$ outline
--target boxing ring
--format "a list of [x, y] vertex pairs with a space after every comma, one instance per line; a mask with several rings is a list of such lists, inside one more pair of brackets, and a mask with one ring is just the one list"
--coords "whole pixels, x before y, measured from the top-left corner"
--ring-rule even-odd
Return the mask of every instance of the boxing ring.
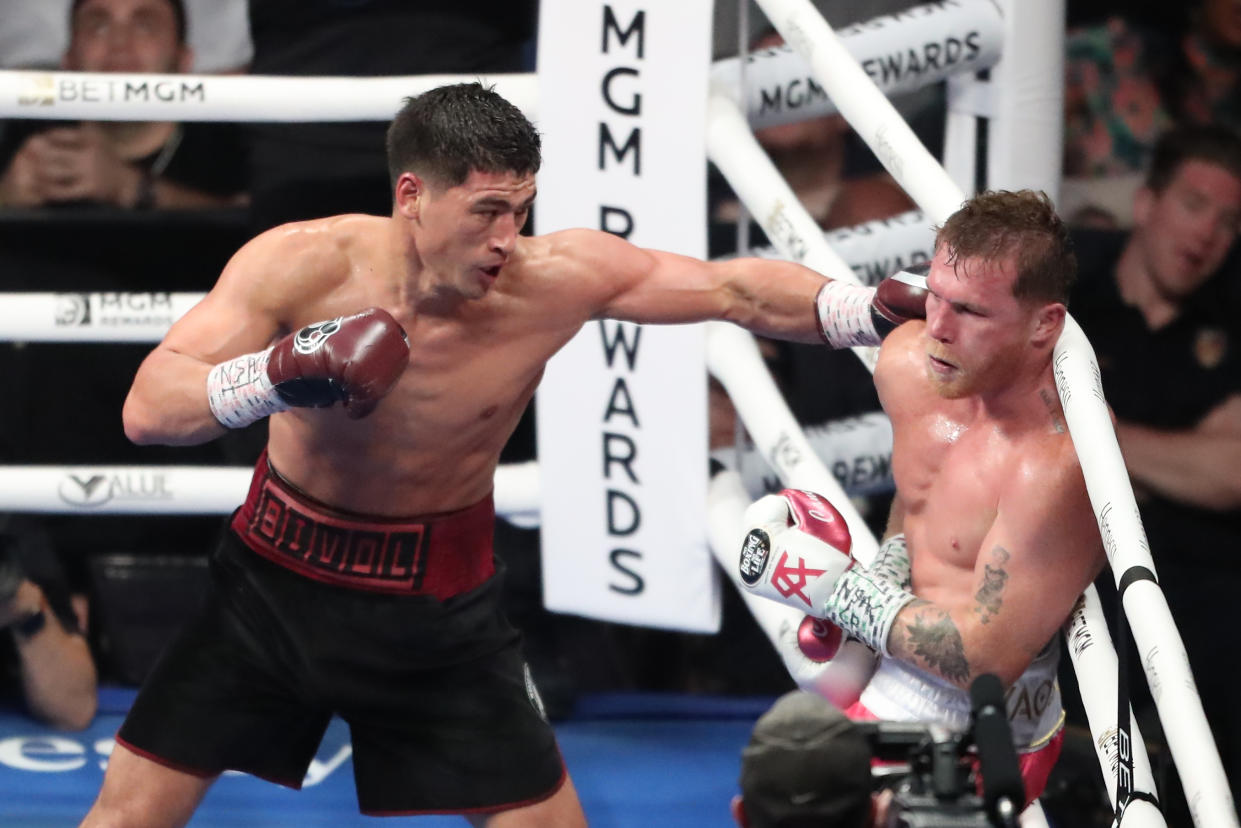
[[[1063, 2], [968, 0], [935, 3], [836, 34], [807, 0], [757, 0], [790, 46], [717, 62], [712, 68], [706, 139], [707, 152], [776, 248], [756, 253], [794, 259], [838, 280], [878, 276], [868, 265], [888, 249], [929, 249], [930, 226], [945, 219], [977, 185], [979, 119], [988, 122], [986, 180], [988, 187], [1037, 187], [1055, 195], [1059, 163], [1059, 60], [1063, 23]], [[1237, 826], [1233, 804], [1173, 619], [1168, 612], [1106, 407], [1093, 350], [1071, 317], [1053, 355], [1056, 382], [1113, 573], [1196, 825]], [[301, 78], [0, 72], [0, 116], [97, 120], [187, 120], [288, 121], [388, 120], [404, 97], [470, 77], [434, 76], [391, 78]], [[920, 211], [833, 235], [820, 231], [758, 145], [752, 130], [835, 111], [844, 116], [918, 206]], [[0, 507], [8, 511], [83, 514], [226, 514], [243, 499], [251, 469], [184, 466], [12, 466], [0, 468]], [[842, 506], [860, 559], [873, 555], [877, 544], [841, 487], [785, 406], [748, 333], [712, 322], [707, 335], [707, 368], [724, 386], [761, 455], [785, 485], [816, 490]], [[1163, 825], [1162, 814], [1147, 798], [1155, 786], [1140, 734], [1115, 693], [1119, 667], [1092, 587], [1064, 627], [1069, 653], [1078, 675], [1099, 760], [1121, 826]], [[33, 342], [158, 342], [170, 323], [202, 297], [193, 293], [159, 294], [163, 316], [121, 324], [96, 324], [117, 294], [8, 294], [0, 305], [0, 340]], [[799, 684], [831, 696], [852, 673], [849, 660], [867, 657], [847, 648], [827, 665], [810, 661], [795, 644], [800, 613], [746, 595], [746, 602]], [[943, 166], [927, 152], [887, 98], [941, 81], [949, 84], [948, 132]], [[742, 514], [751, 497], [736, 471], [716, 475], [710, 489], [711, 545], [731, 576]], [[496, 477], [496, 510], [520, 525], [538, 525], [540, 484], [538, 465], [502, 466]], [[530, 115], [539, 110], [535, 75], [496, 75], [485, 80]], [[771, 107], [760, 92], [771, 78], [786, 88], [820, 89], [797, 107]], [[881, 56], [903, 41], [921, 60], [919, 72], [885, 71]], [[954, 60], [948, 44], [960, 20], [969, 20], [972, 38], [960, 43]], [[874, 351], [857, 348], [862, 363], [873, 367]], [[928, 61], [927, 43], [945, 44]]]

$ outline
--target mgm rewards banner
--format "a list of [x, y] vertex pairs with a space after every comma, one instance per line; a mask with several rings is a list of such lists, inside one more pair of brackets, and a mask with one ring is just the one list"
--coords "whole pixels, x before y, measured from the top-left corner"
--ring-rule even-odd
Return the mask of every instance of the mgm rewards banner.
[[[719, 586], [706, 540], [707, 427], [705, 337], [702, 326], [641, 326], [607, 320], [589, 323], [550, 363], [537, 396], [538, 454], [542, 485], [543, 598], [550, 610], [612, 621], [690, 631], [715, 632], [720, 624]], [[538, 52], [538, 127], [543, 136], [544, 158], [535, 217], [538, 234], [576, 227], [594, 227], [617, 235], [637, 245], [703, 258], [706, 254], [706, 161], [704, 137], [712, 19], [711, 0], [541, 0]]]

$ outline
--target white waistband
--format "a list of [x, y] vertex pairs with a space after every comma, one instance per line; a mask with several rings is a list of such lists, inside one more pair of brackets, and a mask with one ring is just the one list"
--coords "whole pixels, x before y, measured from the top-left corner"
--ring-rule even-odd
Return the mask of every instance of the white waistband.
[[[968, 729], [970, 722], [970, 700], [967, 692], [913, 666], [892, 658], [884, 658], [859, 699], [862, 705], [881, 720], [931, 722], [958, 732]], [[1006, 693], [1006, 704], [1015, 746], [1023, 750], [1038, 749], [1061, 728], [1064, 716], [1056, 674], [1059, 652], [1058, 641], [1052, 641]]]

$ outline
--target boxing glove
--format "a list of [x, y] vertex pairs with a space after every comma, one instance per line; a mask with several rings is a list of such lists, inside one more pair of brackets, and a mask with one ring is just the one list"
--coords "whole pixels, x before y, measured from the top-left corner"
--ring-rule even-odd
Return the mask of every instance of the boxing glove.
[[[856, 565], [851, 555], [851, 538], [843, 517], [824, 497], [808, 492], [787, 489], [754, 502], [745, 513], [745, 525], [750, 527], [744, 540], [739, 563], [740, 580], [749, 591], [801, 610], [811, 616], [827, 619], [874, 651], [888, 655], [887, 638], [898, 612], [915, 597], [907, 588], [909, 565], [903, 535], [886, 542], [871, 569]], [[804, 643], [799, 633], [799, 648]]]
[[879, 345], [884, 337], [901, 324], [912, 319], [925, 318], [926, 280], [930, 262], [920, 262], [886, 277], [876, 288], [864, 287], [835, 280], [827, 281], [819, 291], [816, 301], [816, 309], [821, 333], [826, 343], [835, 348]]
[[748, 591], [795, 607], [811, 615], [822, 617], [822, 610], [839, 577], [853, 565], [850, 533], [843, 517], [827, 500], [817, 494], [800, 490], [786, 489], [778, 494], [765, 496], [756, 501], [745, 511], [744, 522], [747, 529], [738, 561], [740, 581]]
[[245, 355], [217, 364], [208, 375], [208, 400], [214, 417], [228, 428], [238, 428], [291, 407], [327, 407], [341, 401], [350, 418], [366, 417], [390, 390], [408, 364], [409, 344], [403, 329], [389, 313], [376, 307], [353, 315], [311, 324], [285, 337], [265, 351]]

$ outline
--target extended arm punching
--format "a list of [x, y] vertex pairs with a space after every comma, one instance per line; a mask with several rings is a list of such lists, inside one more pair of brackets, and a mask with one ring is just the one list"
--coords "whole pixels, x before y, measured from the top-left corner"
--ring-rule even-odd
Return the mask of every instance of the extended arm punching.
[[612, 236], [594, 231], [573, 230], [547, 237], [549, 261], [531, 263], [565, 275], [563, 282], [590, 294], [591, 316], [643, 323], [673, 324], [717, 320], [732, 322], [752, 332], [770, 338], [847, 347], [853, 344], [878, 344], [883, 335], [904, 321], [925, 316], [925, 277], [915, 268], [887, 280], [875, 289], [828, 279], [804, 266], [792, 262], [745, 258], [707, 262], [687, 256], [640, 248]]

